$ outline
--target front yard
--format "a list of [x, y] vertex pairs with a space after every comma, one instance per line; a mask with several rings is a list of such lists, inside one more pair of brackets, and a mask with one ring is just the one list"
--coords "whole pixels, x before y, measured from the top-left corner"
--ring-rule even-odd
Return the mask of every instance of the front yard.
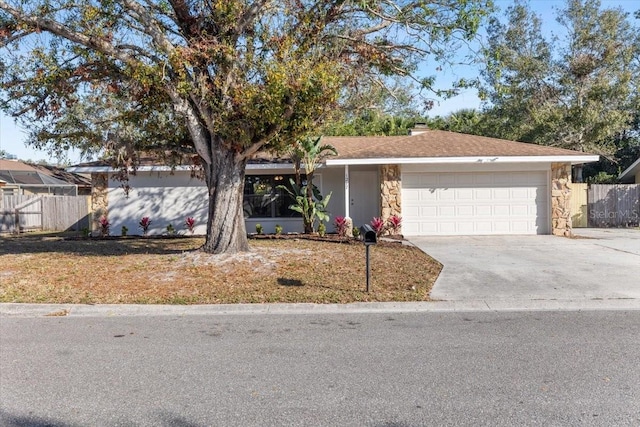
[[342, 243], [293, 239], [250, 240], [251, 252], [235, 256], [209, 255], [195, 250], [205, 242], [202, 238], [175, 238], [167, 239], [145, 238], [66, 240], [59, 236], [25, 235], [0, 237], [0, 302], [106, 304], [111, 303], [188, 304], [287, 302], [344, 303], [359, 301], [428, 301], [430, 290], [441, 269], [440, 264], [416, 248], [398, 243], [381, 243], [371, 248], [371, 293], [365, 293], [365, 247], [360, 243]]

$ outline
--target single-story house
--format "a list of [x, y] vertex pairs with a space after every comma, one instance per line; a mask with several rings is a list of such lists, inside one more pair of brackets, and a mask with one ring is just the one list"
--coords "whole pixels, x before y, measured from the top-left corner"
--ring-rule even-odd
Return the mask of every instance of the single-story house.
[[[429, 235], [549, 234], [571, 235], [570, 189], [566, 185], [571, 181], [571, 166], [599, 160], [599, 156], [557, 148], [436, 130], [416, 129], [411, 135], [384, 137], [324, 137], [322, 143], [334, 146], [339, 155], [327, 158], [316, 172], [314, 182], [323, 194], [333, 192], [328, 208], [333, 216], [349, 216], [356, 226], [369, 223], [374, 216], [401, 215], [404, 236]], [[204, 233], [207, 213], [207, 194], [204, 182], [193, 176], [192, 166], [176, 167], [142, 164], [128, 182], [132, 189], [127, 196], [120, 183], [111, 179], [117, 171], [105, 164], [93, 163], [67, 168], [70, 172], [91, 174], [93, 186], [92, 195], [95, 217], [106, 214], [112, 226], [112, 234], [120, 234], [121, 226], [126, 226], [130, 233], [139, 233], [138, 222], [144, 215], [152, 218], [151, 233], [162, 233], [169, 224], [180, 231], [186, 217], [195, 217], [197, 233]], [[289, 209], [290, 199], [278, 185], [286, 183], [293, 174], [292, 163], [282, 159], [262, 160], [247, 165], [244, 203], [247, 231], [252, 232], [258, 222], [268, 234], [279, 224], [285, 232], [302, 232], [302, 220]]]
[[635, 162], [619, 175], [618, 179], [623, 183], [628, 183], [632, 184], [635, 183], [640, 184], [640, 157]]

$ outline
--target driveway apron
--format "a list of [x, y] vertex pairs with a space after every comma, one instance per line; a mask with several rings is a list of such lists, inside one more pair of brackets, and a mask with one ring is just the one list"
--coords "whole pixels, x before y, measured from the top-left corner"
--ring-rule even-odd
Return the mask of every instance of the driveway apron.
[[463, 236], [441, 237], [415, 237], [408, 240], [442, 263], [444, 267], [431, 293], [431, 297], [436, 300], [525, 299], [538, 300], [615, 299], [640, 299], [640, 230], [605, 230], [579, 229], [573, 231], [579, 236], [571, 239], [545, 235], [523, 236]]

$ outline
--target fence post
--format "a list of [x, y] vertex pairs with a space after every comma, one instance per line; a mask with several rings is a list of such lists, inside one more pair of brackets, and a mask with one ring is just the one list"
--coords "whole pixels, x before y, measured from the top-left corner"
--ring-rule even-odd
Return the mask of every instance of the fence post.
[[15, 209], [14, 220], [14, 226], [13, 230], [14, 234], [19, 234], [20, 232], [19, 213], [19, 209], [17, 208]]

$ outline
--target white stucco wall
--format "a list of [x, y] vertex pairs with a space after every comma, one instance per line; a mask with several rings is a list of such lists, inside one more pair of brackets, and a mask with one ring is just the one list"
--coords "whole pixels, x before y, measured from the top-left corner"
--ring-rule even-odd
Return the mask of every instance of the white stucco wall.
[[148, 234], [161, 234], [166, 233], [166, 226], [171, 223], [178, 233], [188, 233], [184, 224], [186, 217], [194, 217], [196, 221], [195, 234], [202, 234], [206, 233], [207, 203], [207, 192], [204, 182], [196, 178], [192, 178], [189, 171], [177, 171], [172, 175], [168, 172], [138, 172], [136, 176], [129, 177], [131, 189], [128, 199], [117, 181], [109, 180], [109, 205], [108, 209], [112, 235], [120, 235], [122, 225], [127, 226], [129, 235], [143, 234], [138, 224], [142, 217], [148, 216], [152, 222]]
[[[171, 223], [179, 234], [188, 234], [184, 222], [187, 217], [194, 217], [196, 221], [195, 234], [202, 234], [206, 233], [207, 207], [207, 193], [205, 183], [201, 180], [191, 177], [189, 171], [176, 171], [172, 174], [166, 171], [140, 172], [130, 178], [131, 189], [128, 199], [117, 181], [109, 180], [109, 219], [111, 223], [111, 235], [120, 235], [122, 225], [127, 226], [129, 235], [140, 235], [142, 231], [138, 224], [142, 217], [148, 216], [152, 222], [148, 234], [160, 235], [166, 233], [166, 226]], [[314, 183], [319, 187], [323, 195], [332, 190], [332, 195], [328, 208], [332, 217], [326, 227], [329, 232], [334, 232], [333, 220], [334, 216], [343, 216], [345, 212], [344, 199], [344, 167], [321, 168], [317, 171]], [[265, 233], [274, 233], [276, 224], [283, 226], [283, 233], [304, 232], [301, 218], [249, 218], [245, 221], [247, 233], [254, 233], [256, 224], [261, 224]], [[290, 170], [252, 172], [251, 174], [291, 173]]]

